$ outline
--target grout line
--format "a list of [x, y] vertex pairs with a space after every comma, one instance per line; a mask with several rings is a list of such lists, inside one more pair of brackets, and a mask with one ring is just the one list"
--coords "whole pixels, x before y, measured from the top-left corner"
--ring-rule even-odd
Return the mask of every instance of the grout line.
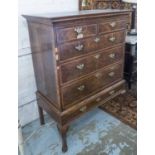
[[21, 50], [30, 48], [30, 46], [26, 46], [28, 47], [19, 48], [18, 50], [20, 51]]
[[[17, 53], [19, 53], [18, 56], [19, 57], [20, 57], [32, 54], [32, 52], [25, 52], [25, 55], [24, 52], [20, 52], [21, 51], [25, 50], [24, 51], [32, 48], [29, 46], [27, 47], [26, 47], [18, 49], [19, 52]], [[30, 49], [30, 51], [31, 51], [31, 50]]]
[[32, 103], [36, 101], [37, 101], [37, 99], [33, 99], [35, 100], [32, 100], [28, 102], [18, 106], [18, 108], [22, 108], [22, 107]]
[[26, 53], [28, 54], [23, 54], [18, 56], [19, 58], [25, 56], [33, 54], [31, 53]]

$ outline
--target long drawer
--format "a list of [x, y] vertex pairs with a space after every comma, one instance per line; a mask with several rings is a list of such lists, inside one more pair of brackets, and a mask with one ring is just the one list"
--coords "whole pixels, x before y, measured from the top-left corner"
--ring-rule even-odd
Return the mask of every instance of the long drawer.
[[113, 83], [121, 79], [122, 77], [123, 66], [122, 62], [115, 64], [103, 69], [99, 70], [93, 74], [85, 78], [84, 79], [69, 85], [69, 86], [62, 87], [62, 94], [63, 105], [65, 108], [70, 105], [73, 104], [80, 102], [78, 101], [80, 100], [91, 94], [100, 89], [104, 88], [104, 87]]
[[78, 59], [74, 61], [67, 63], [62, 64], [60, 68], [61, 68], [61, 82], [64, 83], [69, 81], [72, 80], [79, 78], [96, 70], [111, 64], [123, 59], [124, 51], [123, 53], [123, 48], [124, 47], [120, 46], [119, 47], [108, 50], [105, 50], [103, 51], [89, 56], [81, 59]]
[[121, 81], [112, 86], [108, 88], [103, 90], [96, 94], [97, 95], [92, 96], [86, 100], [85, 100], [81, 102], [77, 105], [73, 106], [69, 109], [63, 112], [62, 122], [64, 123], [64, 124], [69, 122], [82, 115], [86, 112], [97, 106], [102, 105], [107, 101], [115, 97], [120, 94], [125, 92], [125, 86], [124, 81]]
[[117, 31], [119, 32], [110, 33], [103, 35], [99, 35], [89, 38], [77, 41], [71, 42], [64, 44], [62, 44], [58, 46], [60, 61], [64, 61], [64, 60], [72, 58], [78, 56], [82, 56], [82, 55], [90, 53], [96, 51], [106, 48], [111, 47], [117, 44], [122, 43], [124, 42], [125, 36], [125, 31]]

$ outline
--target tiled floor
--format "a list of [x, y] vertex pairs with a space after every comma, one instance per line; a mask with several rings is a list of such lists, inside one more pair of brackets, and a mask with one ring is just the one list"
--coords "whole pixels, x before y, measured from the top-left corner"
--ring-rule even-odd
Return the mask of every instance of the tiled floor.
[[68, 144], [68, 153], [61, 153], [61, 140], [58, 132], [56, 127], [56, 123], [50, 118], [46, 115], [46, 123], [43, 127], [39, 125], [39, 120], [37, 120], [28, 125], [23, 128], [23, 133], [25, 144], [25, 155], [83, 155], [136, 155], [136, 137], [137, 135], [135, 130], [128, 126], [122, 123], [117, 119], [99, 109], [94, 109], [94, 110], [86, 114], [77, 120], [72, 123], [69, 129], [67, 138]]

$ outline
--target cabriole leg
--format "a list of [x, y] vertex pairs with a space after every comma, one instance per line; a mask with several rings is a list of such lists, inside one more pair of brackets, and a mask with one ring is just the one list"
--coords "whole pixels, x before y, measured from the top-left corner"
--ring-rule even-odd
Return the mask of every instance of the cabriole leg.
[[57, 125], [57, 127], [59, 131], [60, 135], [62, 139], [62, 152], [66, 152], [68, 149], [67, 142], [67, 138], [66, 140], [67, 136], [67, 131], [69, 127], [68, 125], [63, 126]]

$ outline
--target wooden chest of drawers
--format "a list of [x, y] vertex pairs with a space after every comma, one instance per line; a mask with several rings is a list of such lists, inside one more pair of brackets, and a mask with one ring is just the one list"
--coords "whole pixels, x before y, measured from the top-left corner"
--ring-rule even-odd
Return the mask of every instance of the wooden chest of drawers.
[[79, 117], [86, 112], [105, 103], [107, 101], [124, 92], [125, 90], [123, 77], [124, 57], [124, 46], [126, 31], [126, 25], [129, 12], [128, 10], [96, 10], [92, 11], [87, 11], [59, 14], [32, 15], [34, 16], [24, 15], [28, 22], [29, 33], [31, 45], [33, 62], [38, 92], [36, 91], [41, 124], [44, 124], [43, 109], [55, 119], [58, 125], [58, 128], [62, 137], [62, 151], [67, 151], [66, 134], [70, 122]]

